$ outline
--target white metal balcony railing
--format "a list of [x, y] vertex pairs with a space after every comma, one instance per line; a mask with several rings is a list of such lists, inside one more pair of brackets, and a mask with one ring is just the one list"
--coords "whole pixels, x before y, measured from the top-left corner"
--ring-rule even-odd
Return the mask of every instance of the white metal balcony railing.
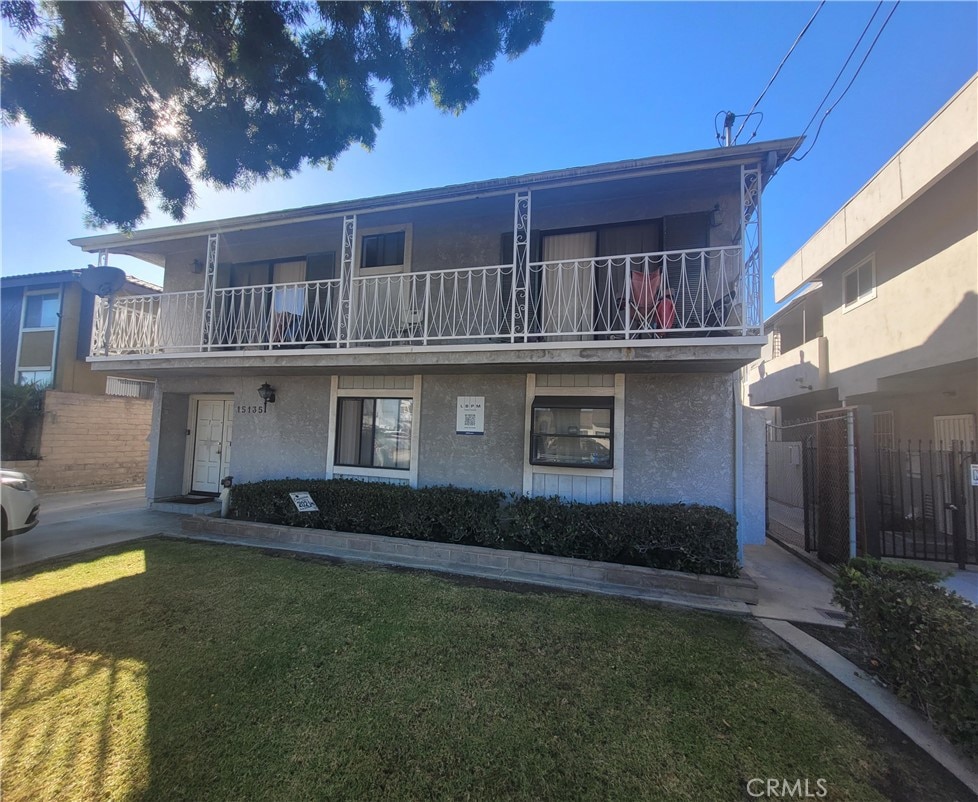
[[107, 303], [103, 300], [97, 308], [92, 345], [92, 355], [124, 355], [286, 347], [354, 347], [372, 345], [427, 345], [473, 343], [513, 343], [759, 334], [759, 282], [746, 282], [740, 247], [730, 247], [529, 263], [526, 273], [515, 278], [513, 265], [393, 274], [349, 279], [349, 305], [341, 304], [341, 279], [216, 289], [208, 316], [203, 291], [116, 298], [109, 332]]

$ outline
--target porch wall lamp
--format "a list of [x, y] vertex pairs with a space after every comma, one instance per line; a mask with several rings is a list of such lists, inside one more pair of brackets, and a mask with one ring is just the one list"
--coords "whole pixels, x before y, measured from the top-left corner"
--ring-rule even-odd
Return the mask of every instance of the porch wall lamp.
[[203, 272], [204, 267], [203, 262], [199, 259], [194, 259], [191, 266], [193, 274], [199, 274]]
[[276, 399], [275, 392], [275, 388], [271, 387], [266, 381], [258, 389], [258, 393], [265, 404], [265, 408], [267, 411], [267, 403], [274, 403]]
[[724, 214], [720, 204], [718, 202], [711, 211], [710, 214], [710, 226], [714, 228], [721, 226], [723, 224]]

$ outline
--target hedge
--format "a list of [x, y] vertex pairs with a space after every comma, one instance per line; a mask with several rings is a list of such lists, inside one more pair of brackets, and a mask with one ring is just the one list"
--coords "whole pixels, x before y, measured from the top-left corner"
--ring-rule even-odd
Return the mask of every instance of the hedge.
[[978, 758], [978, 609], [963, 598], [938, 584], [940, 574], [911, 566], [899, 566], [870, 559], [857, 559], [840, 569], [835, 585], [835, 599], [851, 617], [851, 623], [859, 628], [880, 662], [879, 674], [900, 697], [924, 713], [950, 740], [961, 745], [973, 757]]
[[509, 533], [512, 540], [533, 552], [721, 576], [736, 576], [738, 572], [736, 528], [736, 518], [717, 507], [679, 504], [659, 505], [639, 503], [610, 503], [588, 504], [564, 501], [558, 498], [520, 497], [511, 504], [512, 518]]
[[[470, 490], [446, 485], [414, 489], [401, 485], [343, 479], [325, 480], [282, 479], [235, 485], [231, 492], [232, 516], [250, 521], [492, 547], [730, 577], [738, 576], [736, 521], [732, 515], [716, 507], [678, 504], [662, 505], [631, 503], [582, 504], [553, 498], [506, 497], [502, 492]], [[299, 513], [289, 497], [289, 492], [308, 491], [320, 511]]]
[[[453, 487], [431, 487], [419, 489], [385, 483], [338, 479], [332, 480], [283, 479], [263, 481], [233, 486], [231, 492], [231, 509], [234, 517], [252, 521], [348, 532], [365, 533], [471, 545], [497, 546], [502, 542], [498, 509], [504, 494], [498, 492], [476, 491]], [[319, 508], [319, 512], [298, 512], [288, 494], [306, 490]]]

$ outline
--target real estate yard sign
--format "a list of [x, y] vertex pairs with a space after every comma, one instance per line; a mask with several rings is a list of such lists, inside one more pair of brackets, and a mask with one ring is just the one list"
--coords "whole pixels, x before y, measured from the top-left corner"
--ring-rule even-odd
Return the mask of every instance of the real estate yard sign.
[[291, 492], [289, 495], [299, 512], [315, 512], [320, 510], [312, 499], [308, 492]]

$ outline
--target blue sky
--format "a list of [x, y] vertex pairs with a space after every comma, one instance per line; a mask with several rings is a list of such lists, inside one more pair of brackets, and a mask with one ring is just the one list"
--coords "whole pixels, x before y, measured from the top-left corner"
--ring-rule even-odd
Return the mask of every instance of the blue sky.
[[[502, 61], [482, 83], [480, 101], [458, 118], [444, 115], [426, 104], [404, 112], [388, 111], [374, 151], [352, 150], [341, 156], [333, 171], [307, 169], [292, 179], [259, 184], [248, 192], [218, 192], [199, 186], [198, 205], [186, 218], [191, 222], [545, 170], [715, 147], [714, 118], [721, 109], [746, 113], [817, 6], [808, 2], [768, 3], [560, 2], [542, 43], [514, 62]], [[830, 115], [810, 156], [786, 166], [766, 190], [763, 208], [765, 316], [774, 310], [770, 276], [919, 129], [978, 69], [978, 3], [901, 2], [849, 92]], [[68, 238], [94, 233], [83, 224], [84, 207], [73, 179], [61, 173], [53, 159], [53, 146], [19, 126], [2, 130], [2, 272], [6, 275], [83, 267], [94, 259], [69, 245]], [[775, 139], [800, 134], [878, 4], [827, 2], [757, 109], [765, 114], [756, 139]], [[838, 97], [893, 3], [888, 0], [829, 102]], [[162, 270], [136, 260], [114, 258], [111, 262], [142, 278], [162, 283]], [[26, 46], [4, 28], [3, 52], [23, 50]], [[143, 227], [173, 223], [156, 211]]]

